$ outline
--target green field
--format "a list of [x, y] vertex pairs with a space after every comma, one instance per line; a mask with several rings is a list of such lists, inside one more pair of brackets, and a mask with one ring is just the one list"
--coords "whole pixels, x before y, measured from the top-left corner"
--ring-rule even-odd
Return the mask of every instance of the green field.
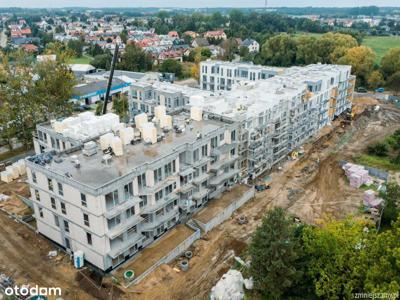
[[74, 64], [90, 64], [90, 62], [91, 62], [93, 58], [89, 56], [85, 55], [81, 56], [83, 57], [75, 57], [70, 60], [69, 63]]
[[[377, 56], [376, 59], [376, 63], [379, 64], [383, 56], [387, 53], [389, 49], [394, 48], [400, 48], [400, 37], [398, 36], [368, 36], [363, 39], [363, 41], [362, 45], [368, 46], [374, 50]], [[315, 33], [311, 33], [301, 32], [296, 34], [296, 36], [305, 35], [316, 37], [320, 37], [322, 34]]]
[[373, 36], [375, 37], [369, 36], [371, 37], [365, 37], [363, 40], [363, 45], [367, 46], [373, 49], [375, 52], [377, 56], [376, 62], [379, 63], [384, 55], [388, 52], [389, 49], [394, 48], [400, 48], [400, 37], [392, 36], [385, 37]]

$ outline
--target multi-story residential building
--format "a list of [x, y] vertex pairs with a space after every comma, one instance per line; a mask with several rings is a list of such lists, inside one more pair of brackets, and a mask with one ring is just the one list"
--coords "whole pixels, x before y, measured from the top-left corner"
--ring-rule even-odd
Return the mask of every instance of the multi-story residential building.
[[[141, 83], [132, 85], [137, 96], [130, 99], [132, 118], [135, 122], [134, 132], [142, 132], [143, 141], [136, 143], [132, 140], [116, 148], [113, 155], [104, 155], [101, 137], [99, 143], [95, 135], [84, 134], [81, 126], [72, 120], [67, 121], [80, 130], [65, 129], [58, 123], [38, 126], [38, 132], [42, 132], [42, 139], [47, 142], [46, 150], [55, 149], [52, 131], [57, 132], [57, 136], [68, 136], [71, 147], [61, 147], [56, 155], [42, 154], [27, 159], [28, 178], [33, 196], [35, 213], [39, 232], [73, 252], [81, 249], [85, 254], [85, 259], [102, 270], [111, 270], [152, 242], [170, 228], [239, 180], [244, 182], [261, 174], [288, 156], [323, 127], [351, 107], [355, 77], [350, 75], [351, 67], [335, 65], [312, 65], [305, 67], [288, 68], [283, 74], [263, 80], [243, 80], [232, 86], [231, 91], [213, 93], [164, 83], [144, 87]], [[169, 110], [172, 114], [172, 122], [164, 122], [160, 112]], [[168, 103], [173, 103], [178, 92], [185, 101], [174, 107], [168, 107]], [[155, 118], [134, 112], [133, 105], [138, 109], [154, 114]], [[94, 128], [102, 127], [102, 134], [107, 130], [95, 120], [85, 125], [92, 124]], [[123, 126], [114, 120], [119, 126], [111, 126], [112, 131], [121, 133]], [[153, 134], [150, 139], [145, 131], [149, 128]], [[154, 125], [142, 125], [150, 120]], [[149, 104], [148, 110], [141, 107]]]
[[182, 110], [189, 102], [190, 95], [198, 95], [209, 96], [211, 92], [202, 91], [198, 89], [180, 85], [157, 81], [158, 82], [140, 82], [132, 83], [130, 91], [130, 96], [129, 107], [133, 117], [135, 115], [142, 112], [153, 114], [155, 106], [162, 105], [166, 107], [167, 112], [172, 113]]
[[226, 90], [231, 90], [233, 85], [242, 81], [255, 81], [267, 79], [282, 73], [284, 69], [280, 68], [266, 66], [256, 65], [249, 63], [235, 63], [220, 61], [207, 60], [200, 64], [200, 89], [213, 91]]
[[84, 252], [85, 260], [104, 271], [113, 269], [179, 222], [181, 216], [195, 211], [210, 199], [217, 196], [234, 183], [239, 171], [237, 161], [236, 124], [212, 119], [192, 121], [189, 114], [184, 112], [174, 117], [175, 130], [166, 131], [157, 126], [159, 142], [150, 145], [144, 142], [123, 145], [123, 155], [105, 155], [98, 144], [87, 153], [85, 146], [54, 154], [46, 153], [27, 158], [28, 178], [31, 188], [38, 231], [61, 246], [74, 252], [80, 250]]

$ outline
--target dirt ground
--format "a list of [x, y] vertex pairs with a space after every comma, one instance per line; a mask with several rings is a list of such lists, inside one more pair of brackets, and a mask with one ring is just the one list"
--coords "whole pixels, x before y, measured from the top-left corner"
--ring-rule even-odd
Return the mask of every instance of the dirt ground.
[[[400, 128], [400, 111], [389, 105], [381, 105], [380, 111], [375, 111], [371, 108], [377, 104], [373, 99], [368, 105], [363, 101], [357, 109], [361, 113], [366, 108], [371, 107], [349, 125], [337, 121], [330, 127], [324, 129], [316, 139], [304, 145], [304, 155], [297, 160], [286, 162], [282, 167], [269, 174], [270, 178], [271, 189], [257, 194], [255, 198], [247, 203], [228, 220], [194, 243], [193, 247], [194, 256], [190, 261], [190, 269], [184, 273], [177, 273], [173, 269], [177, 264], [164, 265], [159, 268], [134, 288], [137, 294], [135, 299], [207, 299], [210, 289], [231, 266], [233, 255], [238, 255], [243, 251], [267, 210], [275, 206], [281, 206], [304, 221], [316, 224], [327, 218], [341, 218], [356, 212], [362, 200], [362, 192], [349, 186], [346, 182], [345, 176], [338, 163], [342, 159], [351, 160], [353, 156], [366, 148], [368, 144], [376, 141]], [[247, 225], [238, 225], [234, 218], [239, 215], [245, 215], [249, 221]]]
[[[210, 289], [231, 266], [233, 256], [239, 254], [243, 251], [267, 210], [275, 206], [282, 206], [305, 222], [316, 223], [330, 216], [339, 218], [355, 212], [361, 200], [361, 192], [348, 186], [338, 163], [340, 159], [350, 160], [356, 154], [363, 150], [368, 144], [376, 141], [400, 128], [400, 111], [391, 106], [381, 105], [380, 111], [369, 110], [364, 112], [353, 124], [344, 129], [338, 120], [332, 127], [323, 130], [319, 137], [304, 145], [304, 155], [297, 160], [286, 162], [281, 169], [274, 170], [269, 174], [271, 189], [257, 194], [255, 198], [247, 203], [228, 220], [194, 243], [191, 249], [195, 256], [189, 261], [190, 269], [186, 272], [178, 272], [173, 269], [178, 265], [176, 261], [168, 265], [161, 266], [139, 284], [128, 289], [121, 299], [207, 299]], [[76, 270], [72, 267], [68, 257], [60, 253], [56, 258], [48, 259], [47, 254], [53, 248], [49, 242], [23, 225], [15, 222], [0, 211], [0, 272], [13, 277], [19, 284], [28, 283], [63, 288], [63, 299], [92, 299], [96, 298], [84, 292], [76, 280]], [[239, 215], [245, 215], [249, 222], [240, 226], [234, 219]], [[9, 192], [6, 187], [0, 184], [0, 193]]]
[[28, 198], [30, 197], [30, 192], [28, 184], [25, 181], [26, 178], [22, 178], [7, 184], [3, 182], [0, 183], [0, 194], [4, 194], [11, 197], [9, 199], [4, 201], [0, 201], [0, 208], [2, 208], [10, 213], [13, 213], [22, 216], [27, 215], [33, 212], [16, 196], [19, 195]]
[[228, 206], [234, 201], [240, 198], [244, 193], [250, 189], [247, 185], [236, 185], [230, 190], [225, 192], [219, 197], [210, 201], [202, 210], [194, 215], [193, 219], [197, 220], [205, 224], [206, 223]]

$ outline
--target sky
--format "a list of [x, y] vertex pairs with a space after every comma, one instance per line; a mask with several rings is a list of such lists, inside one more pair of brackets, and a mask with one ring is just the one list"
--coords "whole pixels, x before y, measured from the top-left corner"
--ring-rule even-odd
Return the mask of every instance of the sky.
[[[183, 7], [187, 8], [202, 7], [263, 7], [266, 0], [199, 0], [195, 1], [179, 0], [0, 0], [0, 7], [10, 7], [47, 8], [79, 6], [90, 7]], [[284, 6], [293, 7], [314, 6], [323, 7], [343, 7], [366, 6], [372, 5], [381, 6], [400, 6], [400, 0], [337, 0], [333, 1], [319, 0], [267, 0], [269, 7], [280, 7]]]

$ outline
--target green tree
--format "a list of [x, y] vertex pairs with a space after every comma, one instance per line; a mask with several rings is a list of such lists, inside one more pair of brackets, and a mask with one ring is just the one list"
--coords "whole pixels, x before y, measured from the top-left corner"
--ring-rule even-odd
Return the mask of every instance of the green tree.
[[381, 221], [381, 225], [386, 228], [390, 227], [394, 221], [395, 222], [398, 219], [400, 210], [399, 206], [400, 204], [400, 186], [395, 183], [388, 183], [386, 192], [383, 196], [383, 197], [385, 201], [385, 206], [383, 212]]
[[392, 75], [387, 79], [387, 86], [391, 89], [392, 89], [395, 94], [400, 94], [400, 70]]
[[397, 72], [400, 72], [400, 48], [392, 48], [385, 54], [381, 61], [381, 68], [383, 72], [386, 77], [387, 78], [391, 76]]
[[363, 291], [365, 276], [365, 272], [368, 267], [368, 253], [365, 247], [366, 240], [372, 232], [370, 233], [364, 231], [365, 223], [358, 221], [349, 218], [343, 221], [335, 221], [329, 222], [322, 227], [313, 227], [305, 228], [303, 237], [306, 254], [310, 257], [310, 262], [308, 266], [308, 272], [313, 279], [316, 295], [324, 299], [352, 299], [354, 292]]
[[298, 238], [296, 238], [293, 222], [286, 217], [284, 211], [280, 208], [276, 208], [268, 213], [264, 218], [261, 226], [258, 228], [253, 237], [249, 249], [249, 253], [251, 257], [250, 274], [254, 277], [255, 288], [268, 299], [282, 299], [283, 295], [296, 285], [301, 276], [301, 272], [296, 267], [296, 262], [299, 257], [300, 246]]
[[366, 85], [368, 79], [373, 70], [375, 58], [376, 56], [374, 52], [371, 48], [363, 46], [358, 46], [360, 47], [356, 47], [348, 49], [345, 55], [338, 60], [338, 64], [347, 64], [352, 66], [352, 72], [356, 75], [358, 80], [361, 85]]
[[67, 45], [69, 49], [73, 50], [75, 54], [77, 57], [81, 57], [83, 53], [84, 42], [80, 39], [76, 39], [78, 40], [69, 40]]
[[182, 65], [179, 61], [172, 59], [168, 59], [162, 62], [160, 69], [160, 72], [167, 73], [174, 73], [176, 77], [181, 77], [182, 75]]
[[128, 104], [128, 99], [126, 95], [122, 94], [119, 98], [114, 98], [113, 103], [113, 108], [114, 112], [120, 116], [121, 120], [126, 120], [126, 119], [128, 116], [129, 107]]
[[309, 36], [302, 36], [297, 39], [297, 42], [296, 64], [300, 65], [304, 65], [313, 64], [320, 62], [320, 58], [316, 50], [315, 51], [316, 47], [317, 40], [315, 37]]
[[382, 73], [378, 70], [376, 70], [372, 72], [368, 78], [368, 86], [373, 89], [384, 86], [385, 84], [385, 82]]
[[281, 66], [286, 67], [291, 66], [295, 63], [296, 57], [296, 40], [288, 34], [284, 33], [273, 37], [267, 40], [267, 42], [263, 45], [262, 50], [262, 55], [265, 60], [266, 64], [270, 64], [276, 66]]
[[126, 46], [124, 54], [122, 55], [120, 63], [118, 64], [118, 68], [122, 70], [142, 72], [150, 71], [153, 65], [153, 61], [150, 54], [146, 53], [139, 47], [133, 44], [130, 44]]
[[108, 52], [106, 53], [94, 56], [93, 60], [91, 61], [91, 65], [99, 69], [102, 69], [109, 70], [111, 66], [112, 55]]

